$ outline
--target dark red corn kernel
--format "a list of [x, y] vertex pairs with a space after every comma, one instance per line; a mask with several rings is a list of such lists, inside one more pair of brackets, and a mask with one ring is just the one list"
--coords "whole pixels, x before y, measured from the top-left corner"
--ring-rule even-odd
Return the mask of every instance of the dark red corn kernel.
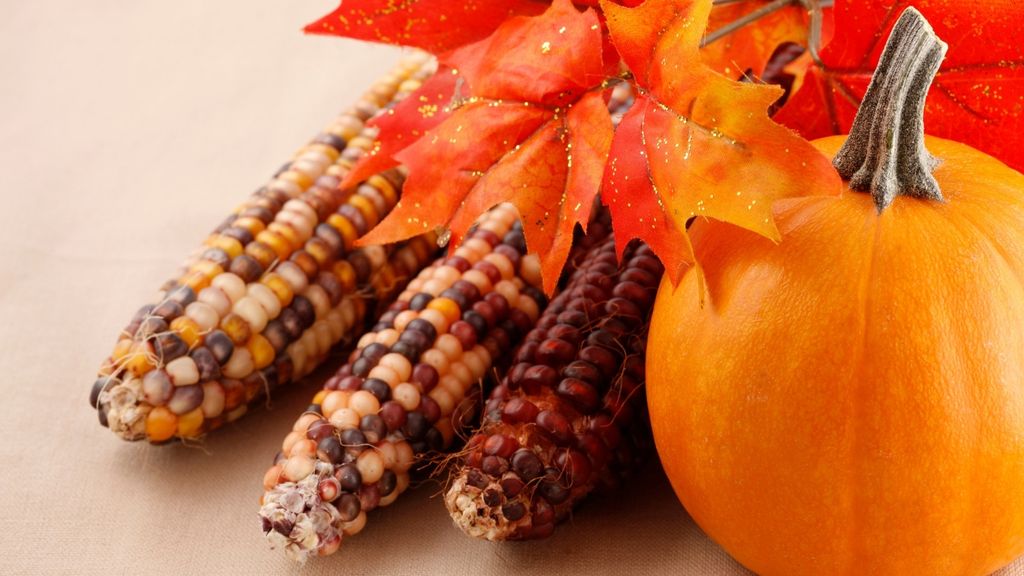
[[402, 432], [406, 439], [413, 441], [421, 439], [425, 434], [430, 425], [421, 412], [415, 411], [407, 413], [406, 423], [402, 428]]
[[537, 415], [536, 422], [538, 427], [548, 435], [557, 445], [566, 446], [572, 442], [573, 436], [573, 432], [570, 421], [561, 413], [550, 410], [543, 410]]
[[397, 476], [395, 472], [391, 470], [385, 470], [377, 483], [377, 486], [380, 497], [385, 497], [391, 494], [397, 486]]
[[494, 253], [504, 256], [511, 262], [514, 267], [518, 268], [519, 263], [522, 256], [516, 249], [510, 246], [502, 244], [500, 244], [494, 248]]
[[500, 238], [493, 231], [477, 228], [468, 236], [471, 238], [478, 238], [482, 239], [490, 244], [492, 248], [496, 246], [500, 243]]
[[178, 302], [170, 300], [164, 300], [151, 309], [152, 314], [160, 317], [169, 322], [180, 316], [184, 313], [184, 307]]
[[486, 488], [489, 484], [488, 477], [475, 467], [471, 467], [468, 471], [467, 476], [467, 483], [471, 486], [481, 489]]
[[300, 318], [297, 312], [290, 307], [282, 310], [277, 319], [281, 324], [285, 330], [290, 341], [298, 339], [302, 334], [304, 329]]
[[652, 288], [657, 286], [659, 282], [659, 278], [655, 275], [641, 268], [629, 268], [622, 273], [619, 278], [619, 282], [634, 282], [643, 286]]
[[[393, 323], [393, 321], [399, 312], [407, 310], [410, 304], [407, 301], [397, 300], [390, 303], [387, 308], [385, 314], [378, 319], [378, 322], [384, 322]], [[390, 312], [390, 316], [385, 319], [385, 315], [388, 315]]]
[[429, 450], [436, 452], [443, 450], [444, 446], [444, 439], [442, 433], [436, 428], [430, 428], [424, 436], [424, 440], [426, 443]]
[[362, 486], [362, 476], [355, 464], [346, 464], [337, 468], [334, 475], [339, 481], [343, 490], [350, 492], [354, 492]]
[[325, 418], [312, 423], [307, 429], [306, 437], [319, 443], [323, 439], [334, 436], [335, 428]]
[[360, 353], [360, 357], [366, 359], [375, 365], [389, 350], [388, 346], [381, 343], [374, 342], [363, 348]]
[[589, 431], [577, 436], [575, 444], [587, 457], [592, 464], [594, 469], [601, 470], [607, 465], [610, 456], [609, 449], [601, 438], [596, 434]]
[[369, 392], [375, 396], [380, 403], [383, 403], [389, 400], [391, 391], [390, 387], [387, 382], [376, 378], [368, 378], [363, 383], [361, 389]]
[[310, 328], [316, 320], [315, 309], [310, 301], [306, 297], [299, 295], [295, 295], [289, 308], [295, 311], [298, 316], [302, 326], [303, 330]]
[[499, 319], [504, 318], [508, 315], [509, 307], [507, 299], [501, 294], [497, 292], [491, 292], [484, 297], [484, 301], [490, 305], [494, 311], [494, 317], [496, 322]]
[[214, 380], [219, 380], [221, 376], [220, 366], [210, 349], [205, 346], [200, 346], [192, 350], [190, 354], [198, 369], [200, 382], [204, 382]]
[[325, 222], [317, 225], [315, 229], [315, 235], [326, 243], [330, 248], [335, 257], [340, 258], [344, 253], [344, 240], [340, 233], [332, 226]]
[[231, 259], [230, 255], [222, 249], [218, 248], [209, 248], [202, 252], [199, 259], [209, 261], [215, 263], [223, 269], [228, 269], [230, 265]]
[[538, 500], [533, 503], [532, 514], [534, 525], [548, 525], [553, 524], [555, 517], [554, 508], [547, 502], [543, 500]]
[[631, 403], [627, 402], [627, 398], [616, 394], [614, 395], [606, 395], [603, 400], [602, 406], [602, 410], [607, 413], [612, 415], [617, 426], [629, 426], [633, 418], [633, 409]]
[[259, 279], [264, 271], [262, 265], [252, 257], [247, 254], [240, 254], [232, 259], [229, 271], [235, 274], [248, 284]]
[[639, 255], [635, 256], [627, 262], [627, 267], [631, 269], [642, 269], [655, 276], [660, 277], [664, 270], [660, 260], [652, 255]]
[[358, 283], [363, 283], [368, 280], [373, 269], [372, 265], [367, 255], [359, 251], [351, 252], [347, 257], [347, 261], [353, 266]]
[[613, 450], [622, 444], [622, 434], [617, 424], [613, 422], [611, 417], [607, 414], [599, 414], [589, 421], [587, 426], [588, 430], [598, 435], [607, 447]]
[[645, 364], [644, 355], [630, 355], [624, 362], [624, 372], [629, 376], [639, 382], [643, 382], [645, 379]]
[[332, 436], [327, 436], [319, 441], [317, 445], [317, 457], [320, 459], [335, 465], [341, 463], [345, 455], [345, 451], [338, 439]]
[[502, 434], [494, 434], [487, 438], [483, 445], [484, 454], [498, 456], [502, 458], [509, 458], [519, 447], [518, 442], [512, 437]]
[[576, 353], [576, 347], [569, 343], [557, 338], [547, 338], [539, 345], [535, 354], [537, 361], [549, 366], [560, 366], [571, 361]]
[[434, 399], [427, 395], [421, 395], [420, 404], [417, 409], [423, 416], [431, 426], [441, 418], [441, 411], [440, 407]]
[[388, 310], [383, 313], [378, 319], [377, 323], [390, 327], [393, 326], [393, 320], [397, 317], [398, 311], [394, 310]]
[[283, 325], [277, 318], [268, 323], [264, 330], [263, 335], [269, 342], [273, 348], [276, 355], [280, 355], [287, 347], [291, 340]]
[[604, 382], [606, 377], [613, 376], [610, 374], [604, 374], [594, 365], [589, 362], [582, 360], [575, 360], [565, 367], [561, 372], [564, 377], [577, 379], [588, 383], [594, 386], [599, 386]]
[[421, 332], [427, 336], [432, 343], [438, 336], [437, 331], [433, 324], [421, 318], [415, 318], [406, 326], [406, 330], [412, 330]]
[[347, 428], [340, 431], [339, 438], [342, 445], [346, 448], [357, 448], [365, 446], [367, 442], [366, 436], [358, 429], [354, 428]]
[[534, 365], [527, 369], [519, 383], [521, 388], [530, 394], [536, 394], [542, 389], [547, 388], [549, 389], [554, 388], [558, 379], [558, 372], [552, 367], [545, 365]]
[[578, 298], [572, 300], [567, 307], [568, 310], [581, 312], [589, 318], [595, 315], [595, 311], [598, 310], [598, 304], [593, 300], [585, 298]]
[[392, 432], [400, 429], [405, 425], [407, 416], [405, 409], [401, 405], [394, 401], [389, 401], [384, 403], [381, 407], [379, 414], [383, 420], [387, 427], [388, 431]]
[[358, 492], [358, 497], [361, 509], [364, 511], [369, 512], [376, 508], [379, 504], [381, 496], [380, 492], [376, 483], [371, 485], [363, 485]]
[[464, 258], [459, 256], [453, 256], [444, 260], [443, 264], [454, 268], [461, 273], [468, 271], [472, 266], [470, 262]]
[[452, 284], [451, 288], [463, 294], [469, 302], [474, 302], [480, 299], [480, 292], [476, 285], [468, 281], [459, 279]]
[[523, 294], [531, 298], [537, 303], [539, 307], [544, 308], [549, 301], [543, 291], [536, 287], [527, 285], [521, 292]]
[[378, 414], [367, 414], [360, 419], [360, 429], [368, 443], [375, 444], [381, 440], [387, 435], [388, 427], [381, 416]]
[[558, 325], [556, 317], [549, 315], [544, 314], [538, 321], [535, 325], [535, 329], [546, 331], [557, 325]]
[[513, 361], [517, 363], [532, 363], [536, 358], [536, 352], [539, 346], [538, 341], [533, 341], [531, 342], [526, 342], [518, 348], [514, 357]]
[[[294, 373], [294, 365], [289, 355], [283, 355], [275, 360], [273, 367], [276, 370], [278, 378], [280, 382], [290, 382]], [[221, 384], [225, 384], [223, 380]]]
[[481, 468], [483, 472], [493, 477], [499, 476], [508, 470], [508, 461], [504, 458], [492, 455], [486, 455], [482, 458]]
[[510, 246], [520, 253], [526, 253], [527, 250], [525, 237], [520, 230], [513, 229], [505, 234], [502, 239], [502, 243]]
[[492, 283], [496, 283], [502, 280], [502, 276], [500, 270], [493, 264], [485, 260], [480, 260], [472, 267], [484, 273]]
[[353, 205], [347, 203], [342, 205], [338, 208], [337, 213], [349, 221], [356, 229], [360, 236], [365, 235], [369, 228], [366, 220], [362, 213]]
[[[175, 333], [166, 331], [157, 334], [153, 339], [153, 344], [154, 350], [159, 358], [165, 363], [182, 356], [188, 353], [189, 348], [187, 343], [179, 336]], [[217, 363], [207, 349], [211, 363], [212, 362], [216, 367]]]
[[592, 386], [584, 381], [573, 378], [564, 378], [559, 384], [556, 390], [558, 394], [567, 400], [582, 413], [587, 414], [592, 413], [600, 405], [600, 401], [597, 390]]
[[469, 308], [470, 304], [470, 300], [461, 292], [453, 288], [448, 288], [441, 292], [439, 296], [443, 298], [447, 298], [453, 300], [459, 308], [461, 310], [465, 310]]
[[492, 358], [499, 358], [502, 353], [507, 349], [491, 334], [486, 337], [480, 343], [488, 352]]
[[[490, 326], [494, 324], [493, 310], [487, 302], [479, 301], [473, 305], [472, 310], [465, 311], [462, 315], [462, 320], [470, 324], [474, 329], [478, 335], [485, 333]], [[486, 315], [480, 311], [480, 308], [486, 309], [489, 315]]]
[[391, 346], [391, 351], [395, 353], [403, 356], [411, 362], [415, 362], [423, 352], [425, 348], [411, 343], [408, 341], [400, 341]]
[[437, 371], [432, 365], [421, 363], [415, 365], [410, 378], [411, 382], [419, 385], [421, 393], [426, 394], [435, 388], [439, 380], [439, 376]]
[[351, 364], [353, 375], [363, 378], [367, 376], [376, 363], [364, 358], [358, 358]]
[[530, 330], [526, 335], [523, 341], [527, 343], [534, 342], [539, 343], [547, 338], [547, 330], [543, 328], [537, 327]]
[[613, 288], [614, 283], [613, 276], [596, 271], [588, 271], [583, 278], [585, 285], [593, 286], [606, 293]]
[[342, 378], [338, 381], [337, 390], [348, 391], [354, 392], [362, 389], [364, 380], [362, 377], [355, 375], [350, 375]]
[[[511, 348], [513, 335], [512, 337], [509, 327], [503, 323], [501, 325], [490, 332], [487, 337], [488, 338], [495, 342], [496, 347], [499, 354]], [[492, 353], [492, 358], [499, 359], [498, 355]]]
[[560, 468], [565, 478], [564, 482], [567, 486], [582, 485], [589, 481], [592, 470], [591, 462], [587, 454], [576, 450], [566, 450], [558, 454], [555, 461], [558, 468]]
[[556, 505], [566, 501], [570, 495], [569, 490], [553, 478], [547, 478], [540, 483], [537, 490], [538, 494], [551, 504]]
[[462, 346], [462, 350], [470, 350], [477, 344], [477, 332], [473, 326], [462, 320], [460, 320], [453, 323], [449, 329], [449, 333], [456, 337]]
[[433, 342], [426, 333], [414, 330], [404, 330], [399, 337], [399, 342], [404, 342], [409, 344], [419, 350], [424, 351], [431, 346]]
[[483, 492], [482, 498], [485, 504], [492, 507], [495, 507], [501, 504], [502, 499], [502, 495], [498, 490], [494, 489], [490, 489]]
[[229, 237], [234, 239], [241, 243], [243, 246], [246, 245], [254, 240], [254, 236], [249, 230], [237, 227], [230, 227], [222, 231], [221, 230], [221, 235]]
[[587, 345], [578, 354], [579, 359], [593, 364], [600, 372], [610, 375], [617, 373], [619, 369], [619, 357], [607, 348], [600, 346]]
[[528, 482], [539, 476], [543, 473], [543, 465], [539, 457], [528, 449], [524, 448], [515, 452], [511, 461], [512, 468], [515, 472], [523, 481]]
[[597, 329], [590, 333], [585, 342], [590, 345], [603, 347], [611, 351], [618, 351], [622, 349], [622, 345], [616, 336], [610, 331], [602, 329]]
[[432, 294], [421, 292], [413, 296], [409, 301], [409, 309], [415, 311], [423, 310], [430, 302], [434, 298]]
[[548, 332], [548, 336], [552, 338], [557, 338], [566, 342], [573, 346], [578, 346], [581, 340], [582, 336], [578, 328], [564, 323], [563, 325], [554, 325]]
[[633, 302], [644, 308], [648, 308], [653, 301], [654, 295], [653, 289], [644, 287], [635, 282], [628, 281], [621, 282], [613, 289], [613, 296], [623, 298]]
[[[482, 463], [483, 454], [478, 451], [474, 452], [471, 452], [466, 459], [466, 465], [474, 469], [478, 469], [481, 467]], [[484, 486], [487, 486], [487, 481], [484, 479]], [[480, 476], [482, 478], [485, 476], [481, 473]], [[477, 487], [483, 487], [482, 485]]]
[[323, 288], [327, 294], [332, 307], [338, 306], [344, 296], [344, 290], [340, 281], [334, 274], [327, 272], [319, 272], [315, 280], [316, 284]]
[[517, 308], [511, 310], [508, 314], [508, 318], [515, 327], [516, 329], [514, 334], [519, 335], [524, 334], [532, 328], [533, 323], [529, 316], [523, 311]]
[[572, 326], [578, 328], [582, 328], [588, 325], [589, 321], [587, 315], [577, 310], [569, 310], [558, 314], [556, 318], [558, 323]]
[[520, 493], [521, 493], [526, 484], [514, 473], [507, 473], [502, 478], [499, 483], [507, 498], [514, 498]]
[[526, 507], [519, 501], [506, 504], [501, 508], [502, 514], [508, 521], [515, 522], [521, 519], [526, 514]]

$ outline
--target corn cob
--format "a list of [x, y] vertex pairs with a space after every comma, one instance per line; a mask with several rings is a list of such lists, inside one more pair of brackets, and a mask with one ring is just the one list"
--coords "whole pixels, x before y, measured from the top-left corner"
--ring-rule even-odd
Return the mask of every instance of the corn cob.
[[413, 91], [429, 73], [421, 56], [399, 64], [394, 73], [381, 80], [350, 110], [343, 113], [209, 236], [201, 249], [191, 256], [177, 277], [164, 286], [155, 303], [141, 308], [121, 335], [110, 358], [102, 365], [90, 395], [90, 404], [99, 411], [100, 422], [125, 439], [159, 443], [175, 438], [192, 439], [244, 415], [249, 405], [275, 388], [311, 372], [335, 342], [362, 329], [368, 283], [386, 264], [389, 248], [375, 247], [353, 250], [353, 242], [393, 208], [404, 176], [396, 169], [373, 177], [353, 190], [339, 190], [340, 178], [373, 143], [374, 132], [363, 127], [364, 121], [393, 99]]
[[259, 514], [265, 536], [272, 547], [283, 547], [290, 557], [302, 561], [311, 556], [335, 553], [344, 537], [361, 532], [371, 509], [391, 504], [409, 486], [411, 468], [426, 461], [426, 455], [450, 448], [458, 430], [472, 421], [479, 408], [480, 388], [476, 385], [536, 320], [545, 299], [542, 292], [522, 279], [539, 279], [539, 260], [525, 256], [525, 242], [512, 208], [501, 206], [486, 214], [453, 255], [422, 271], [359, 342], [348, 361], [314, 398], [312, 408], [298, 419], [264, 478], [265, 492]]
[[613, 239], [608, 237], [588, 253], [571, 277], [565, 290], [555, 297], [514, 355], [514, 364], [485, 405], [483, 426], [467, 442], [444, 500], [455, 523], [469, 535], [492, 540], [540, 539], [551, 534], [556, 523], [567, 517], [573, 507], [597, 487], [614, 487], [624, 473], [635, 467], [639, 449], [647, 445], [644, 391], [644, 347], [648, 317], [662, 271], [661, 263], [645, 245], [631, 245], [625, 252], [622, 266], [617, 268]]

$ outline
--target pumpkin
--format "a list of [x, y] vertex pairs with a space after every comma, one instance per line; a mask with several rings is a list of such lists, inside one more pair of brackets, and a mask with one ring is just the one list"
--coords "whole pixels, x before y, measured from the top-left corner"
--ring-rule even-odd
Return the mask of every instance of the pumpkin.
[[[938, 65], [930, 49], [917, 52], [916, 60], [899, 62], [898, 40], [913, 37], [912, 48], [923, 45], [920, 14], [907, 13], [898, 22], [849, 138], [831, 137], [813, 143], [831, 156], [850, 187], [839, 197], [802, 197], [779, 202], [773, 210], [783, 240], [777, 244], [737, 227], [711, 221], [696, 221], [691, 231], [700, 269], [691, 269], [677, 286], [663, 280], [656, 302], [648, 341], [647, 384], [651, 420], [658, 452], [676, 493], [696, 522], [742, 564], [762, 575], [930, 574], [989, 574], [1024, 552], [1024, 177], [993, 158], [957, 142], [922, 136], [923, 97]], [[842, 166], [852, 155], [864, 163], [856, 170]]]

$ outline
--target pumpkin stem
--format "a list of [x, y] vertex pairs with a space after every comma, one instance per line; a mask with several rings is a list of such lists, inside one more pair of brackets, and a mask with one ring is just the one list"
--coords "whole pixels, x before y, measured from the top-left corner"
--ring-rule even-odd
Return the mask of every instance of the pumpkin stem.
[[848, 138], [833, 160], [833, 164], [852, 190], [870, 191], [880, 214], [899, 195], [943, 201], [941, 191], [931, 172], [938, 164], [938, 160], [927, 151], [924, 145], [924, 106], [926, 95], [948, 47], [934, 32], [927, 20], [911, 6], [903, 12], [892, 31], [854, 121]]

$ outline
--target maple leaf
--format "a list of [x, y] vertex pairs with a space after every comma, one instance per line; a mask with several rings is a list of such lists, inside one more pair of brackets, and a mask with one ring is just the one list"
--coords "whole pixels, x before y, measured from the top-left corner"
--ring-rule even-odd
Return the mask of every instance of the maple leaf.
[[[784, 43], [792, 43], [807, 47], [812, 26], [811, 13], [799, 0], [746, 0], [715, 5], [710, 14], [708, 32], [703, 50], [705, 62], [718, 72], [735, 79], [749, 72], [754, 77], [761, 77], [767, 64], [775, 50]], [[831, 9], [822, 9], [823, 28], [827, 33], [831, 28], [825, 21], [831, 20]], [[732, 30], [732, 25], [754, 16], [758, 18]], [[710, 42], [718, 33], [725, 34]]]
[[[930, 134], [960, 141], [997, 157], [1016, 169], [1024, 170], [1024, 144], [1022, 138], [1024, 103], [1024, 46], [1018, 41], [1020, 29], [1024, 29], [1024, 6], [1006, 1], [974, 2], [954, 2], [947, 0], [915, 0], [912, 4], [929, 20], [938, 36], [950, 45], [946, 58], [936, 76], [926, 102], [925, 129]], [[776, 116], [777, 120], [796, 129], [809, 138], [848, 132], [890, 31], [897, 18], [911, 2], [904, 0], [882, 3], [837, 0], [835, 8], [836, 36], [821, 52], [822, 65], [811, 64], [802, 86]]]
[[545, 11], [548, 3], [542, 0], [343, 0], [336, 10], [305, 27], [306, 33], [340, 36], [376, 42], [421, 48], [436, 53], [441, 53], [486, 37], [509, 18], [520, 15], [535, 15]]
[[393, 212], [358, 242], [363, 245], [401, 240], [435, 227], [449, 226], [452, 246], [456, 246], [478, 215], [500, 202], [511, 202], [519, 210], [529, 250], [540, 255], [545, 290], [552, 292], [571, 246], [575, 224], [585, 226], [593, 200], [599, 187], [612, 136], [612, 125], [603, 94], [604, 68], [600, 25], [595, 10], [580, 11], [568, 0], [555, 0], [541, 16], [513, 18], [500, 26], [490, 37], [456, 52], [446, 61], [464, 77], [470, 96], [449, 117], [395, 157], [410, 170], [401, 200]]
[[347, 188], [365, 180], [371, 176], [398, 165], [395, 156], [420, 138], [428, 131], [441, 123], [450, 116], [459, 98], [458, 89], [461, 76], [457, 70], [442, 65], [421, 87], [384, 113], [369, 120], [368, 125], [378, 128], [380, 132], [372, 147], [347, 174], [339, 186]]
[[636, 8], [624, 8], [608, 2], [602, 4], [612, 39], [638, 85], [636, 101], [617, 128], [601, 194], [612, 213], [617, 249], [621, 251], [632, 237], [644, 240], [660, 256], [672, 281], [678, 281], [693, 256], [685, 228], [690, 217], [707, 217], [729, 222], [776, 240], [780, 237], [771, 214], [772, 202], [783, 197], [814, 194], [838, 194], [841, 184], [829, 160], [791, 131], [770, 121], [766, 111], [782, 92], [779, 87], [732, 81], [702, 64], [699, 47], [712, 4], [710, 0], [648, 0]]

